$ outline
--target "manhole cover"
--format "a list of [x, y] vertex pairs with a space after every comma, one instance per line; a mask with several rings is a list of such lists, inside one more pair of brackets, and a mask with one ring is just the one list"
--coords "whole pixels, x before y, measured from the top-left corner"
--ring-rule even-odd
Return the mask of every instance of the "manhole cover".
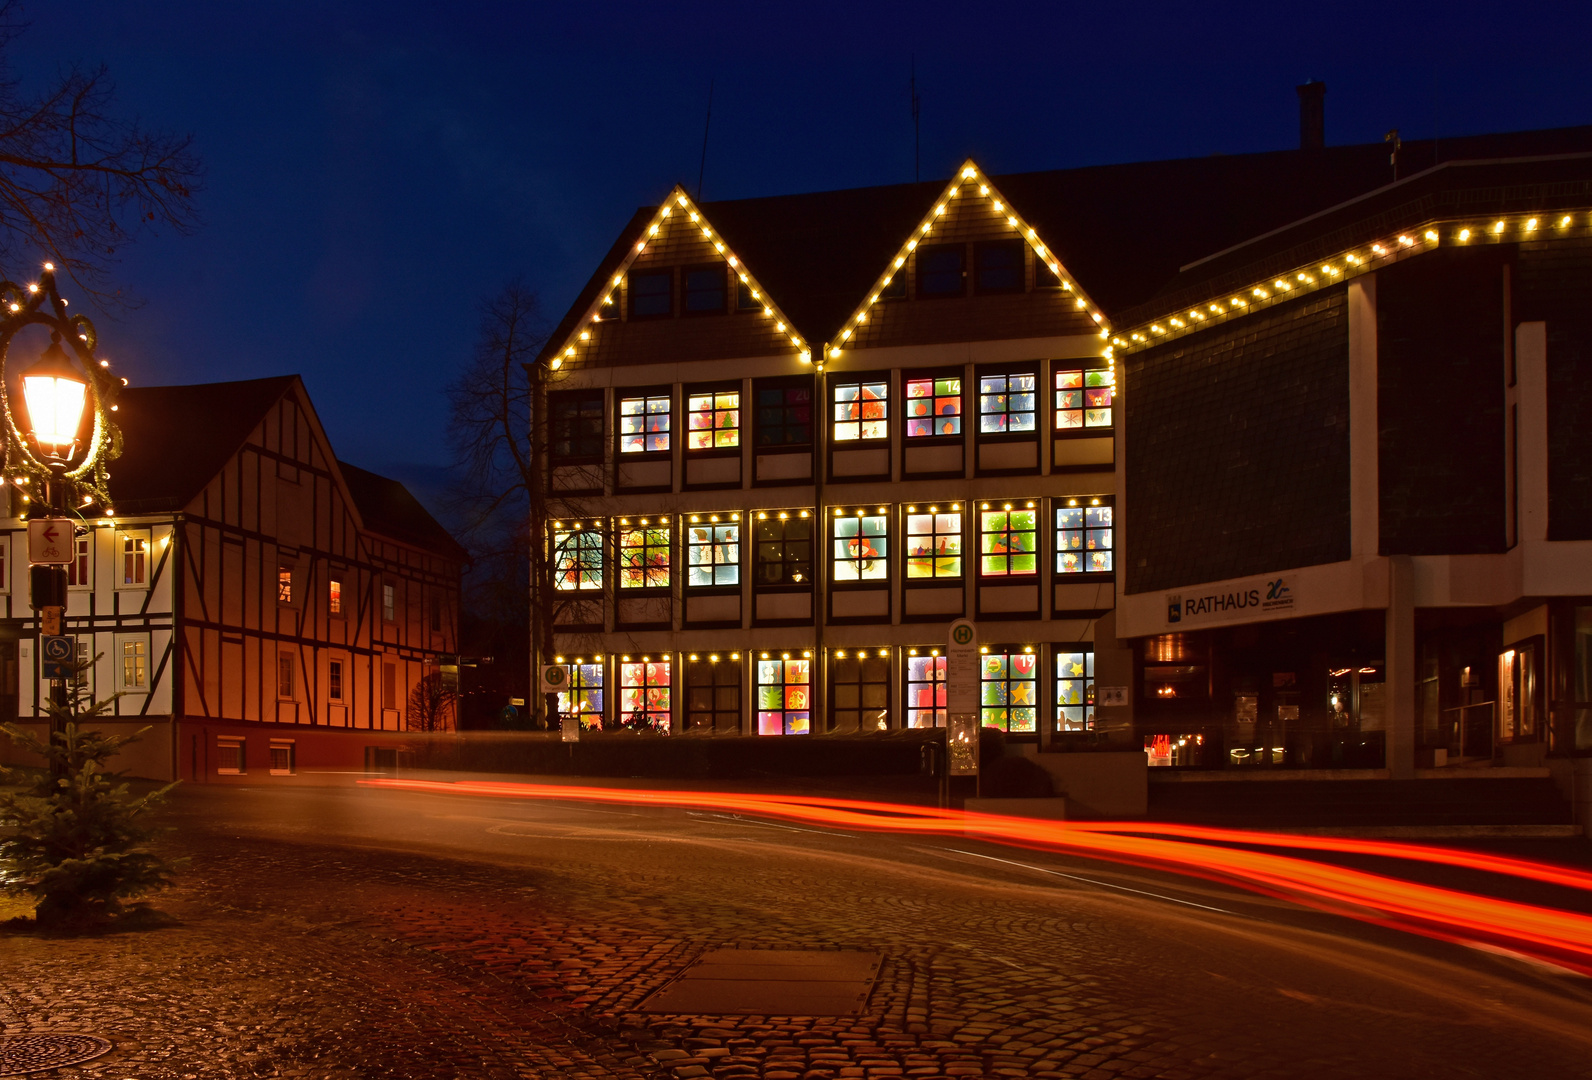
[[866, 1007], [883, 958], [878, 952], [738, 949], [727, 948], [707, 951], [679, 977], [649, 997], [639, 1008], [647, 1012], [785, 1015], [855, 1015]]
[[112, 1043], [102, 1038], [78, 1034], [33, 1034], [25, 1035], [0, 1036], [0, 1077], [20, 1075], [80, 1063], [100, 1056], [112, 1049]]

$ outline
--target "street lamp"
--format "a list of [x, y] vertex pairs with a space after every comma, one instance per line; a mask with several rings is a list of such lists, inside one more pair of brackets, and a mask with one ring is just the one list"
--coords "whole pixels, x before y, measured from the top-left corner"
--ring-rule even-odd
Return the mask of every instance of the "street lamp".
[[64, 466], [75, 446], [86, 400], [87, 380], [71, 363], [61, 347], [59, 333], [53, 333], [51, 342], [37, 363], [22, 373], [23, 392], [31, 433], [40, 449], [53, 465]]

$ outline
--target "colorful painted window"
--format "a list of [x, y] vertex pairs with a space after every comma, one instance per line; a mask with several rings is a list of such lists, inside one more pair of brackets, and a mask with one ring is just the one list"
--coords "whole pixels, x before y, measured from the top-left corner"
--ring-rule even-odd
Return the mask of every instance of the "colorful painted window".
[[830, 694], [829, 701], [829, 730], [846, 732], [887, 730], [889, 726], [889, 662], [887, 649], [872, 650], [837, 650], [829, 659]]
[[1056, 686], [1055, 705], [1055, 730], [1065, 732], [1095, 731], [1095, 702], [1094, 655], [1092, 651], [1067, 651], [1065, 647], [1055, 652], [1054, 661]]
[[1033, 733], [1037, 731], [1037, 657], [1033, 652], [1013, 648], [991, 647], [981, 657], [981, 725], [1013, 733]]
[[1090, 505], [1057, 506], [1056, 511], [1056, 569], [1059, 574], [1113, 572], [1113, 507], [1096, 498]]
[[952, 436], [961, 434], [961, 398], [962, 380], [958, 378], [936, 378], [908, 379], [905, 383], [906, 434], [908, 438], [915, 438], [940, 435]]
[[1113, 422], [1111, 373], [1105, 369], [1086, 369], [1082, 370], [1059, 370], [1055, 372], [1055, 426], [1058, 431], [1072, 431], [1111, 427]]
[[328, 580], [328, 612], [332, 615], [343, 615], [343, 583], [341, 579], [335, 577]]
[[1038, 570], [1037, 545], [1037, 528], [1038, 512], [1030, 501], [1023, 508], [1008, 504], [999, 509], [990, 509], [990, 504], [984, 504], [980, 514], [980, 573], [986, 577], [1036, 574]]
[[733, 586], [739, 584], [741, 526], [737, 514], [720, 515], [693, 515], [686, 529], [688, 564], [687, 584], [694, 587], [711, 586]]
[[740, 425], [739, 420], [740, 393], [731, 391], [687, 395], [688, 429], [688, 450], [700, 450], [732, 448], [739, 446]]
[[619, 681], [620, 697], [618, 726], [623, 729], [668, 735], [671, 729], [671, 662], [667, 659], [653, 660], [645, 656], [639, 662], [623, 661], [619, 664]]
[[619, 404], [619, 449], [621, 453], [646, 453], [668, 451], [670, 447], [671, 396], [667, 394], [620, 398]]
[[1036, 375], [1029, 373], [996, 374], [980, 376], [980, 432], [986, 434], [1031, 432], [1036, 430]]
[[811, 660], [806, 658], [792, 659], [787, 655], [780, 658], [762, 658], [757, 661], [757, 701], [758, 733], [762, 735], [805, 734], [810, 731], [811, 687], [810, 682]]
[[906, 726], [910, 728], [944, 727], [946, 723], [947, 693], [945, 682], [946, 657], [938, 655], [908, 655], [905, 665], [906, 693], [905, 698]]
[[906, 574], [908, 579], [960, 578], [962, 574], [962, 514], [958, 512], [941, 513], [937, 512], [917, 513], [914, 506], [906, 516]]
[[603, 568], [603, 538], [598, 530], [584, 529], [572, 531], [555, 531], [552, 536], [552, 556], [555, 588], [561, 591], [575, 591], [598, 590], [602, 588]]
[[882, 508], [879, 513], [870, 515], [860, 510], [848, 516], [837, 510], [833, 523], [833, 548], [832, 579], [837, 582], [883, 580], [887, 579], [887, 517]]
[[621, 519], [617, 536], [618, 572], [618, 584], [621, 589], [642, 588], [667, 588], [670, 584], [670, 529], [668, 518], [652, 519]]
[[686, 703], [686, 724], [689, 729], [730, 734], [740, 732], [742, 669], [738, 655], [723, 658], [716, 656], [691, 660], [687, 666]]
[[603, 664], [599, 661], [588, 663], [579, 661], [568, 665], [569, 675], [568, 689], [557, 694], [557, 707], [561, 716], [576, 715], [583, 729], [602, 730], [604, 710], [603, 687], [604, 675]]
[[812, 419], [811, 415], [812, 389], [810, 381], [767, 385], [759, 384], [754, 389], [756, 405], [756, 444], [760, 447], [789, 447], [810, 445], [812, 438]]
[[812, 579], [812, 523], [810, 510], [796, 511], [762, 511], [757, 514], [754, 582], [758, 585], [808, 585]]
[[836, 442], [884, 439], [888, 437], [887, 409], [888, 381], [840, 383], [833, 385], [834, 415], [833, 436]]

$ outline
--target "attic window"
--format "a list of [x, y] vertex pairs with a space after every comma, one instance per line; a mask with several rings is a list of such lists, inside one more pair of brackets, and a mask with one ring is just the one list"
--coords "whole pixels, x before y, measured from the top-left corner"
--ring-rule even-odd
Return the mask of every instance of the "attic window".
[[659, 318], [672, 316], [672, 270], [640, 273], [632, 272], [629, 276], [629, 314], [632, 319]]
[[684, 299], [683, 308], [686, 315], [713, 315], [724, 314], [726, 310], [726, 280], [724, 267], [718, 264], [686, 268], [684, 272]]
[[917, 254], [917, 295], [921, 298], [935, 298], [961, 296], [965, 292], [966, 260], [966, 246], [962, 244], [919, 247]]
[[1024, 246], [1022, 240], [1003, 240], [975, 244], [976, 276], [975, 291], [980, 294], [1018, 293], [1024, 290]]

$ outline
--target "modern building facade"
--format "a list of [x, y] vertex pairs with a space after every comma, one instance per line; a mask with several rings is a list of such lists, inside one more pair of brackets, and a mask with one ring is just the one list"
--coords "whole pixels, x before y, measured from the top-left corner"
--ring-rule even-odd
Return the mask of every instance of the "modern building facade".
[[[411, 722], [409, 695], [421, 678], [443, 675], [456, 661], [457, 610], [463, 551], [400, 484], [337, 460], [300, 380], [293, 376], [253, 381], [124, 390], [118, 402], [125, 454], [111, 465], [113, 512], [78, 525], [63, 632], [75, 638], [78, 659], [89, 664], [86, 691], [96, 699], [120, 692], [107, 725], [115, 731], [152, 727], [123, 757], [135, 775], [205, 781], [273, 777], [391, 763]], [[22, 722], [41, 723], [50, 684], [42, 679], [28, 590], [25, 503], [14, 491], [11, 520], [0, 535], [5, 591], [4, 685]]]

